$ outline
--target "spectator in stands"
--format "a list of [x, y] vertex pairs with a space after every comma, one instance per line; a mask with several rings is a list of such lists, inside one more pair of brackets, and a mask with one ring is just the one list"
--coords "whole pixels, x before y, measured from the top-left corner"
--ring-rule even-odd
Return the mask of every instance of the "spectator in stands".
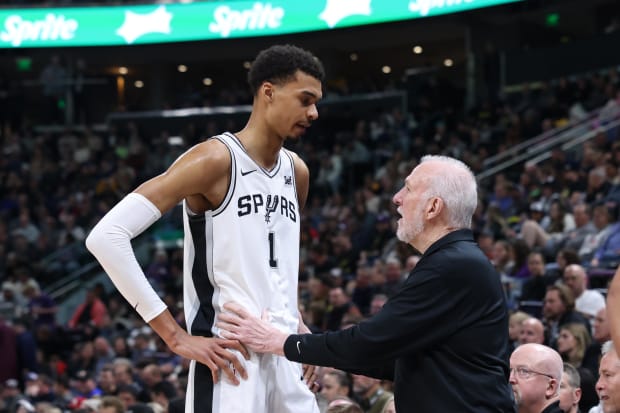
[[582, 391], [580, 387], [581, 383], [579, 374], [577, 370], [573, 365], [564, 362], [563, 367], [562, 379], [560, 384], [559, 397], [560, 402], [558, 406], [562, 409], [564, 413], [579, 413], [579, 403]]
[[373, 295], [377, 292], [377, 288], [371, 284], [371, 268], [366, 265], [361, 265], [357, 267], [355, 279], [347, 284], [347, 291], [352, 289], [351, 298], [352, 302], [357, 306], [363, 315], [368, 315], [370, 310]]
[[147, 392], [152, 392], [155, 385], [163, 381], [164, 380], [164, 376], [160, 367], [160, 366], [154, 363], [148, 363], [140, 370], [139, 375], [140, 380], [142, 384]]
[[98, 409], [97, 413], [125, 413], [125, 407], [122, 401], [116, 396], [109, 395], [101, 397], [101, 402]]
[[598, 290], [592, 290], [587, 288], [588, 278], [585, 268], [577, 264], [573, 264], [566, 267], [563, 277], [563, 281], [571, 290], [575, 299], [575, 310], [579, 312], [589, 319], [593, 319], [598, 312], [605, 307], [605, 298]]
[[585, 352], [591, 342], [590, 332], [588, 332], [583, 324], [575, 323], [569, 323], [563, 325], [560, 329], [557, 341], [557, 351], [562, 356], [563, 360], [577, 368], [581, 367]]
[[531, 249], [523, 239], [513, 238], [511, 242], [511, 256], [512, 265], [508, 271], [508, 275], [519, 280], [528, 278], [530, 275], [528, 267], [528, 260]]
[[561, 199], [555, 198], [551, 200], [548, 215], [542, 220], [541, 225], [551, 239], [560, 239], [567, 233], [575, 229], [576, 225], [573, 214], [566, 210], [565, 206]]
[[[12, 378], [0, 383], [0, 410], [6, 412], [10, 412], [14, 411], [16, 401], [23, 397], [20, 390], [19, 386], [19, 382], [16, 378]], [[1, 357], [0, 360], [1, 363]]]
[[563, 365], [561, 357], [555, 350], [543, 345], [529, 343], [517, 347], [510, 357], [510, 382], [513, 388], [517, 408], [519, 413], [558, 413], [562, 412], [559, 407], [559, 390], [563, 372]]
[[58, 307], [53, 299], [48, 295], [40, 290], [40, 287], [36, 284], [28, 284], [24, 290], [24, 295], [28, 300], [28, 309], [30, 314], [34, 330], [41, 326], [46, 326], [52, 328], [56, 326], [56, 315], [58, 311]]
[[497, 271], [502, 275], [507, 275], [510, 268], [513, 264], [511, 260], [511, 247], [508, 241], [502, 239], [494, 242], [491, 259]]
[[530, 249], [540, 249], [544, 248], [551, 236], [544, 230], [540, 224], [545, 212], [544, 209], [544, 205], [540, 202], [535, 202], [530, 205], [529, 210], [529, 215], [523, 222], [521, 226], [520, 235]]
[[97, 295], [93, 287], [87, 291], [84, 300], [76, 309], [69, 321], [68, 326], [75, 329], [82, 329], [91, 326], [102, 327], [106, 321], [107, 309], [104, 303]]
[[344, 396], [345, 397], [351, 397], [352, 383], [352, 379], [349, 373], [336, 369], [329, 369], [322, 374], [321, 383], [320, 395], [329, 403], [338, 397]]
[[381, 380], [357, 374], [352, 374], [353, 392], [359, 401], [360, 405], [364, 410], [366, 412], [376, 412], [380, 413], [387, 403], [393, 396], [391, 392], [384, 390], [381, 385]]
[[370, 316], [377, 314], [383, 307], [388, 300], [388, 297], [384, 294], [378, 293], [380, 294], [375, 294], [372, 298], [370, 308]]
[[604, 413], [620, 413], [620, 359], [612, 342], [608, 341], [603, 345], [602, 352], [602, 356], [599, 369], [599, 378], [596, 384], [596, 389], [601, 401], [602, 409]]
[[100, 335], [94, 339], [93, 344], [94, 350], [94, 354], [96, 359], [95, 372], [97, 374], [106, 366], [110, 366], [116, 356], [113, 350], [107, 337]]
[[519, 338], [521, 334], [523, 322], [532, 316], [526, 313], [521, 311], [517, 311], [510, 315], [509, 320], [509, 331], [510, 347], [510, 351], [514, 350], [519, 343]]
[[163, 408], [164, 413], [168, 413], [170, 401], [178, 397], [177, 391], [173, 384], [168, 381], [162, 380], [151, 387], [152, 401], [158, 404]]
[[344, 318], [347, 317], [352, 317], [361, 318], [361, 313], [355, 304], [351, 300], [342, 287], [334, 287], [329, 292], [329, 305], [326, 312], [324, 330], [329, 331], [335, 331], [340, 329]]
[[543, 315], [549, 337], [548, 338], [550, 347], [556, 348], [560, 327], [569, 323], [578, 323], [583, 324], [588, 332], [590, 331], [590, 324], [588, 320], [574, 309], [574, 299], [571, 290], [566, 286], [562, 284], [548, 286], [543, 305]]
[[130, 385], [134, 384], [134, 379], [133, 364], [130, 359], [122, 358], [118, 358], [114, 360], [112, 367], [115, 381], [117, 386]]
[[593, 223], [596, 229], [595, 233], [587, 235], [584, 240], [578, 251], [581, 260], [587, 265], [589, 265], [594, 257], [595, 252], [603, 243], [607, 239], [613, 228], [613, 217], [607, 205], [603, 202], [599, 202], [593, 206]]
[[545, 261], [543, 254], [539, 252], [535, 251], [529, 254], [528, 259], [528, 268], [531, 276], [523, 282], [520, 299], [522, 301], [541, 301], [544, 299], [548, 286], [553, 284], [556, 280], [551, 276], [546, 274]]
[[593, 339], [591, 345], [586, 350], [582, 364], [584, 367], [589, 369], [596, 378], [598, 375], [598, 365], [601, 353], [602, 345], [607, 341], [611, 340], [611, 335], [608, 320], [606, 308], [602, 308], [596, 315], [593, 320], [592, 327], [593, 325]]
[[[591, 267], [596, 268], [616, 268], [620, 263], [620, 221], [615, 220], [610, 226], [607, 236], [600, 244], [596, 250], [590, 263]], [[616, 206], [613, 210], [617, 210]]]
[[34, 245], [40, 234], [40, 230], [31, 220], [29, 211], [25, 210], [20, 213], [19, 218], [19, 222], [18, 227], [13, 230], [13, 236], [21, 235], [21, 236], [25, 237], [29, 244]]
[[326, 413], [364, 413], [364, 412], [358, 403], [348, 398], [343, 397], [339, 397], [328, 404], [327, 408]]
[[578, 255], [577, 255], [576, 251], [566, 249], [562, 249], [557, 252], [555, 259], [555, 265], [551, 264], [547, 269], [547, 274], [553, 276], [555, 280], [562, 278], [564, 274], [566, 267], [572, 264], [580, 264], [580, 260]]
[[77, 396], [83, 397], [87, 398], [98, 397], [102, 395], [102, 391], [98, 388], [95, 380], [90, 372], [86, 370], [80, 370], [76, 372], [73, 378], [73, 387]]
[[388, 296], [388, 298], [395, 294], [396, 292], [400, 290], [404, 282], [402, 275], [402, 263], [397, 257], [391, 257], [386, 260], [384, 270], [384, 274], [386, 279], [384, 284], [382, 288], [382, 292]]
[[545, 329], [542, 321], [535, 317], [530, 317], [522, 322], [522, 327], [519, 336], [519, 345], [528, 343], [545, 344]]
[[123, 405], [126, 411], [132, 406], [138, 403], [139, 399], [140, 389], [136, 386], [132, 384], [123, 384], [119, 385], [117, 394]]
[[551, 245], [547, 244], [547, 249], [552, 253], [562, 248], [578, 251], [581, 247], [586, 237], [595, 233], [596, 232], [596, 228], [590, 217], [590, 207], [582, 202], [573, 207], [573, 213], [575, 224], [575, 228], [565, 232], [563, 236]]
[[96, 361], [93, 342], [87, 339], [88, 340], [79, 341], [75, 343], [68, 368], [70, 374], [76, 374], [82, 371], [93, 372], [95, 371]]
[[111, 364], [109, 364], [102, 367], [98, 374], [97, 379], [97, 385], [101, 390], [103, 395], [117, 395], [117, 387], [116, 382]]

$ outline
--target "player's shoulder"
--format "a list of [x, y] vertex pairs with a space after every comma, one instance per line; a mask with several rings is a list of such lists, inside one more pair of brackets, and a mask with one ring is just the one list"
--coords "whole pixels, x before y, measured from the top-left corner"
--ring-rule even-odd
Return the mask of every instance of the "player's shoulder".
[[308, 170], [308, 168], [304, 160], [295, 152], [291, 150], [286, 148], [282, 148], [283, 151], [290, 156], [292, 160], [296, 170]]
[[219, 139], [215, 137], [211, 137], [199, 143], [188, 149], [187, 153], [191, 153], [196, 156], [205, 158], [214, 159], [221, 158], [230, 159], [230, 152], [226, 144]]
[[215, 169], [229, 170], [231, 162], [231, 157], [229, 149], [223, 142], [217, 139], [209, 138], [204, 141], [194, 145], [185, 152], [182, 156], [177, 159], [176, 163], [184, 163], [187, 165], [194, 165], [201, 168], [207, 168], [211, 173]]

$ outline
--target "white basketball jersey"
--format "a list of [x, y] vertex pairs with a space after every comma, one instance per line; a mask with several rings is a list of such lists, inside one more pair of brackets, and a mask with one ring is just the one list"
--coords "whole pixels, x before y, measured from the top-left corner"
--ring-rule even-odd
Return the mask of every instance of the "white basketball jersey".
[[218, 139], [228, 147], [231, 155], [231, 175], [229, 188], [223, 202], [217, 209], [196, 215], [192, 213], [184, 202], [184, 229], [185, 233], [184, 264], [184, 308], [188, 331], [192, 334], [206, 336], [219, 335], [214, 323], [225, 302], [235, 301], [259, 317], [265, 308], [269, 311], [272, 323], [287, 332], [297, 332], [298, 321], [297, 304], [300, 216], [296, 188], [293, 160], [290, 153], [286, 149], [281, 149], [275, 167], [268, 172], [251, 159], [236, 136], [228, 132], [211, 139]]

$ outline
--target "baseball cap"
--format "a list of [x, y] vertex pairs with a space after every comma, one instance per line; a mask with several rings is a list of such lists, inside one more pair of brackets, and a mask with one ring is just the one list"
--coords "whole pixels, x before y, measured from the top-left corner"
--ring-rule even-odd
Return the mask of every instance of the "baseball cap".
[[30, 372], [26, 374], [25, 380], [28, 381], [34, 381], [38, 380], [38, 374], [33, 372]]
[[86, 370], [80, 370], [76, 372], [73, 378], [78, 381], [85, 381], [91, 378], [91, 374]]
[[16, 379], [12, 378], [8, 379], [4, 382], [6, 388], [14, 388], [12, 389], [18, 388], [19, 383], [18, 382]]

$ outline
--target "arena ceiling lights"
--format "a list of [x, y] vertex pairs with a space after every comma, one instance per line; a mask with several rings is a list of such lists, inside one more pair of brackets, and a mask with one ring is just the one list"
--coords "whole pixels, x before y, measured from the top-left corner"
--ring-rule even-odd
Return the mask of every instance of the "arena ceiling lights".
[[412, 19], [459, 12], [523, 0], [334, 0], [304, 1], [272, 0], [268, 1], [253, 1], [207, 2], [184, 4], [56, 8], [0, 9], [0, 48], [27, 48], [83, 46], [113, 46], [211, 40], [216, 39], [264, 36], [332, 29]]

